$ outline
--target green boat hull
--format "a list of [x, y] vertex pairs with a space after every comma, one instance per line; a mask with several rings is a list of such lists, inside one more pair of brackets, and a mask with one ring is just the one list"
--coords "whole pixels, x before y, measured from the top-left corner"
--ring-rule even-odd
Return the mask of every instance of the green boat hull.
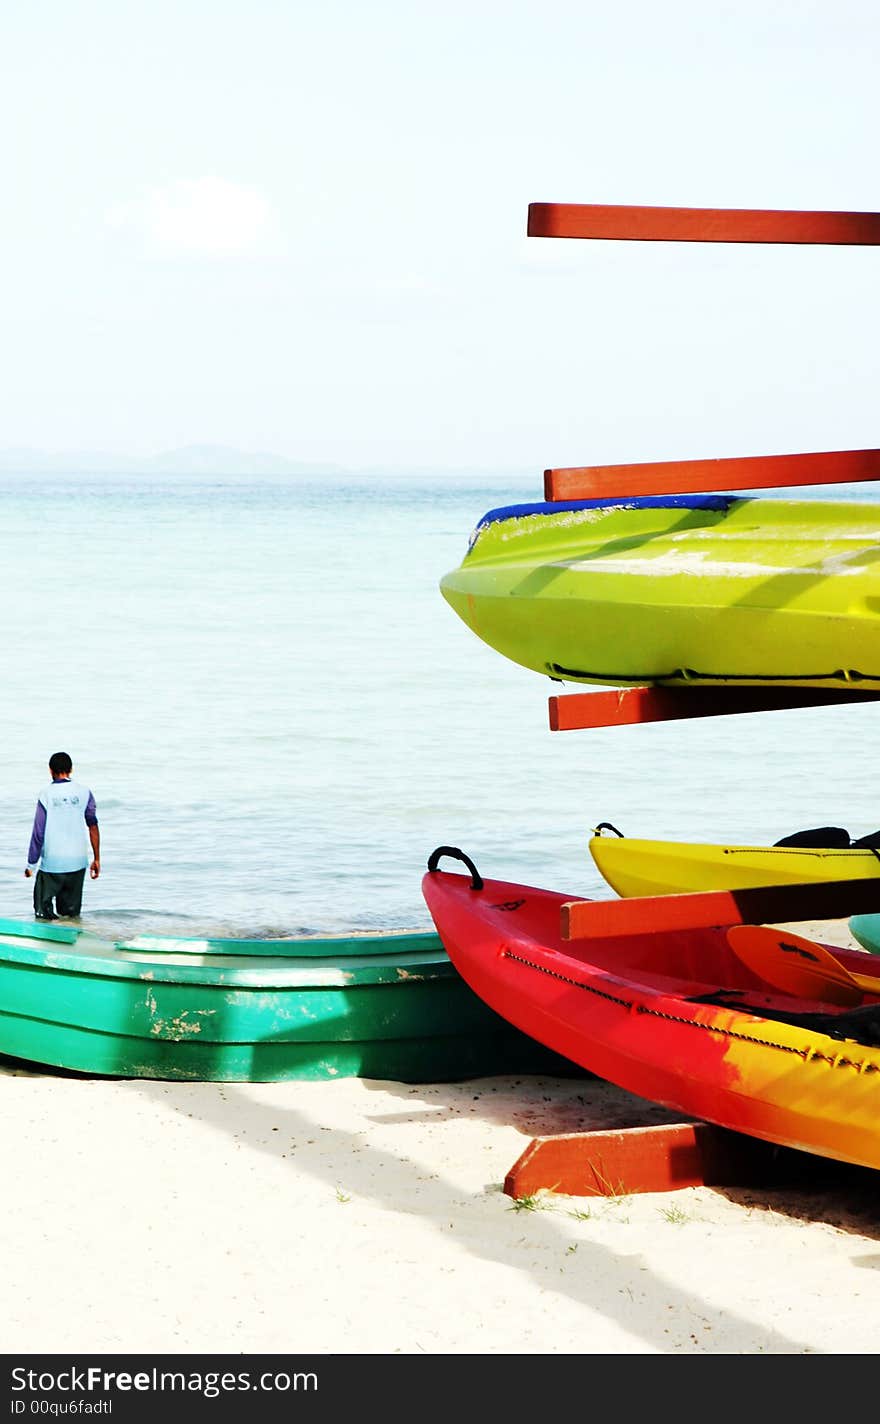
[[433, 1082], [512, 1072], [572, 1073], [572, 1066], [512, 1027], [482, 1003], [457, 974], [437, 934], [418, 933], [279, 941], [162, 941], [162, 949], [150, 948], [148, 938], [114, 943], [69, 927], [0, 920], [0, 1054], [39, 1065], [111, 1077], [250, 1082], [364, 1077], [406, 1082]]
[[848, 923], [850, 932], [861, 947], [876, 955], [880, 955], [880, 914], [874, 913], [867, 913], [851, 917]]

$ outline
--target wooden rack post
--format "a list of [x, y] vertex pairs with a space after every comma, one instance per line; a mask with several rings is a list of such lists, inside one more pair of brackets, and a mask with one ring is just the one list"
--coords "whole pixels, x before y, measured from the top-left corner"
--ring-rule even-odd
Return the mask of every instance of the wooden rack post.
[[731, 715], [764, 711], [830, 705], [867, 703], [880, 699], [879, 692], [838, 689], [784, 688], [752, 686], [735, 686], [661, 687], [644, 686], [630, 688], [549, 696], [548, 703], [550, 731], [559, 731], [635, 724], [698, 717]]
[[880, 479], [880, 449], [869, 449], [766, 456], [754, 456], [546, 469], [544, 473], [544, 497], [548, 502], [653, 495], [722, 492], [768, 488], [863, 482]]
[[862, 880], [820, 881], [797, 884], [759, 886], [730, 891], [713, 891], [601, 900], [570, 901], [560, 906], [562, 940], [618, 936], [747, 924], [773, 924], [837, 918], [880, 911], [880, 877]]
[[880, 245], [880, 212], [726, 209], [592, 204], [530, 203], [528, 210], [527, 235], [532, 237], [651, 241], [840, 245]]

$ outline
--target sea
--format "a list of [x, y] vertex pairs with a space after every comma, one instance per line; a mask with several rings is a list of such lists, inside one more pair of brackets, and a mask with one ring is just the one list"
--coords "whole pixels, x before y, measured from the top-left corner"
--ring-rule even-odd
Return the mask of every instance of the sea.
[[[438, 579], [462, 560], [470, 533], [487, 509], [541, 499], [541, 476], [354, 474], [306, 477], [0, 476], [0, 637], [5, 677], [0, 705], [0, 917], [30, 919], [32, 884], [23, 875], [35, 804], [51, 753], [66, 750], [97, 801], [102, 841], [102, 876], [85, 884], [82, 925], [99, 933], [274, 937], [431, 928], [420, 885], [430, 853], [439, 845], [461, 848], [484, 876], [537, 885], [577, 897], [612, 896], [588, 853], [590, 833], [602, 821], [633, 837], [766, 844], [797, 830], [834, 823], [858, 835], [880, 828], [880, 703], [777, 711], [559, 733], [549, 730], [548, 697], [586, 689], [554, 682], [504, 659], [472, 634], [441, 597]], [[868, 486], [854, 486], [834, 498], [868, 498]]]

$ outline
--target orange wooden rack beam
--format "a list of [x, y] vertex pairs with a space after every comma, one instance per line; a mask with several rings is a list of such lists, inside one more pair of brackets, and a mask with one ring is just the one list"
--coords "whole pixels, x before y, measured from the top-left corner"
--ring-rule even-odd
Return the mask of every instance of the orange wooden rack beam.
[[763, 456], [751, 456], [553, 468], [544, 470], [544, 494], [547, 501], [692, 493], [859, 482], [880, 479], [880, 449], [867, 449]]
[[678, 1123], [611, 1128], [533, 1138], [504, 1178], [504, 1193], [518, 1200], [545, 1191], [566, 1195], [606, 1197], [671, 1191], [699, 1185], [745, 1186], [786, 1185], [797, 1181], [818, 1164], [816, 1158], [697, 1120]]
[[532, 237], [652, 241], [844, 245], [880, 245], [880, 213], [867, 212], [727, 209], [591, 204], [529, 203], [527, 234]]
[[878, 692], [803, 688], [746, 687], [732, 686], [681, 688], [645, 686], [641, 687], [549, 696], [548, 703], [550, 731], [562, 731], [644, 723], [698, 717], [728, 715], [849, 703], [875, 702], [880, 696]]
[[609, 937], [744, 924], [777, 924], [813, 919], [830, 919], [880, 911], [880, 877], [864, 880], [824, 881], [790, 885], [777, 885], [728, 891], [715, 891], [603, 900], [570, 901], [560, 906], [561, 939], [568, 941], [584, 938]]

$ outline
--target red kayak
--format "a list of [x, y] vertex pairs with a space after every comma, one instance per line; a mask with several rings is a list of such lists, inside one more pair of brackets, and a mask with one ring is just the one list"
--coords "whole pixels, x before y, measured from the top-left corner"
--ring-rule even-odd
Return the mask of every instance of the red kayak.
[[[724, 926], [562, 940], [561, 907], [580, 897], [498, 880], [483, 880], [468, 856], [454, 847], [440, 847], [432, 853], [421, 887], [436, 928], [456, 969], [485, 1003], [513, 1025], [581, 1067], [637, 1095], [686, 1114], [778, 1144], [859, 1165], [880, 1167], [880, 993], [848, 990], [843, 1003], [830, 977], [824, 991], [821, 967], [809, 982], [811, 997], [781, 990], [736, 954]], [[854, 974], [872, 962], [863, 953], [834, 949], [835, 960]], [[456, 857], [468, 867], [468, 875], [438, 869], [443, 856]]]

